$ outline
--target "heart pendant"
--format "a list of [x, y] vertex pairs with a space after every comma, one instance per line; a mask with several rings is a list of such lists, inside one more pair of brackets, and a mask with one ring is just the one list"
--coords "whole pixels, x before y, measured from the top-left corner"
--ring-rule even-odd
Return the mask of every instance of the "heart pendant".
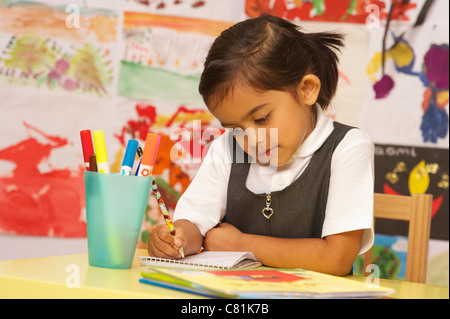
[[272, 208], [267, 207], [263, 209], [262, 208], [262, 213], [265, 218], [270, 219], [270, 218], [273, 214], [274, 213]]

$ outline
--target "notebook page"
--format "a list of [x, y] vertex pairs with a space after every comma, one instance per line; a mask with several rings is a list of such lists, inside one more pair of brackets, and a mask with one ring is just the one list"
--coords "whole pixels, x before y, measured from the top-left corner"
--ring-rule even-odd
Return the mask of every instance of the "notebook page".
[[183, 258], [177, 260], [160, 258], [139, 256], [142, 260], [143, 265], [174, 267], [199, 269], [204, 268], [227, 269], [238, 267], [243, 268], [251, 267], [252, 268], [260, 266], [262, 264], [257, 261], [251, 252], [240, 252], [218, 251], [203, 251], [203, 252]]
[[255, 258], [252, 253], [244, 252], [222, 251], [204, 251], [204, 252], [194, 255], [189, 256], [184, 258], [183, 261], [201, 264], [210, 265], [219, 268], [232, 268], [234, 265], [245, 257], [250, 259], [255, 260]]

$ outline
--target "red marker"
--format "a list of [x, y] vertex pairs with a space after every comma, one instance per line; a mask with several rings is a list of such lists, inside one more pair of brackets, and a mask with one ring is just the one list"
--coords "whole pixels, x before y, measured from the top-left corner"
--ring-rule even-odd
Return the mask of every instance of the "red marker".
[[82, 130], [84, 131], [80, 131], [81, 140], [83, 152], [85, 166], [87, 171], [91, 170], [89, 169], [90, 155], [94, 153], [93, 143], [92, 140], [91, 131], [89, 130]]
[[153, 166], [155, 162], [156, 158], [156, 152], [159, 145], [160, 140], [160, 136], [156, 134], [148, 133], [146, 139], [144, 150], [141, 161], [138, 173], [138, 176], [151, 176], [152, 174]]

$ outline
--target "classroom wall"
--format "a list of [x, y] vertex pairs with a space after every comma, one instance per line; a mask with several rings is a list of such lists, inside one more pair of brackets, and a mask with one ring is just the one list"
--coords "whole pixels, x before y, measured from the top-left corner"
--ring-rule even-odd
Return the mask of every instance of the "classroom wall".
[[[234, 23], [267, 12], [296, 22], [308, 31], [335, 30], [346, 34], [346, 46], [341, 55], [338, 92], [327, 115], [338, 121], [359, 127], [369, 133], [376, 145], [376, 191], [390, 194], [431, 193], [435, 196], [431, 237], [439, 243], [433, 246], [433, 256], [444, 254], [432, 269], [448, 269], [448, 32], [449, 28], [448, 1], [436, 0], [422, 26], [412, 28], [426, 0], [415, 0], [396, 6], [386, 38], [385, 62], [383, 67], [381, 50], [391, 1], [336, 0], [308, 1], [276, 0], [271, 1], [245, 0], [222, 1], [216, 0], [95, 0], [75, 1], [53, 0], [35, 2], [0, 0], [0, 144], [0, 260], [87, 251], [82, 156], [79, 131], [86, 129], [104, 129], [111, 168], [117, 172], [128, 139], [135, 138], [143, 142], [148, 131], [160, 134], [162, 138], [154, 173], [170, 213], [197, 171], [206, 142], [198, 137], [209, 127], [221, 127], [207, 111], [197, 89], [205, 55], [214, 38]], [[139, 247], [145, 246], [149, 230], [164, 221], [152, 196], [143, 223]], [[380, 233], [391, 235], [404, 231], [405, 225], [381, 225]], [[406, 32], [400, 46], [389, 50], [397, 37]], [[178, 128], [189, 133], [189, 138], [181, 138]], [[181, 157], [175, 160], [169, 156], [175, 149]], [[440, 276], [440, 284], [448, 284], [448, 278]]]

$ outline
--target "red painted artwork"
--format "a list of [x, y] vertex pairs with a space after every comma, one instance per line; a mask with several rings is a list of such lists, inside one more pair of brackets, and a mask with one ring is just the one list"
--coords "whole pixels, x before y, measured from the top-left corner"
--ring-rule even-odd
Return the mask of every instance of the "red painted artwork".
[[[390, 7], [385, 1], [375, 0], [308, 0], [246, 0], [245, 10], [247, 15], [251, 17], [256, 17], [263, 13], [265, 13], [291, 20], [314, 21], [341, 22], [365, 24], [368, 17], [374, 15], [377, 20], [382, 21], [386, 20]], [[400, 0], [394, 0], [396, 4], [392, 13], [392, 20], [403, 21], [410, 21], [408, 14], [411, 10], [417, 7], [417, 3], [404, 3]]]
[[0, 150], [0, 160], [7, 161], [15, 165], [11, 173], [0, 177], [0, 230], [6, 233], [25, 235], [69, 237], [86, 237], [86, 223], [82, 220], [81, 216], [84, 205], [84, 182], [82, 165], [75, 172], [68, 169], [52, 169], [48, 172], [42, 174], [37, 166], [49, 157], [52, 151], [67, 145], [69, 141], [63, 137], [49, 135], [25, 122], [23, 124], [27, 131], [39, 136], [39, 139], [34, 138], [30, 133], [28, 138], [17, 143]]
[[[79, 166], [61, 169], [54, 167], [49, 159], [54, 151], [59, 150], [70, 145], [69, 138], [56, 135], [51, 135], [27, 122], [23, 122], [24, 129], [27, 133], [28, 137], [0, 150], [0, 157], [3, 167], [9, 167], [0, 174], [0, 232], [10, 234], [58, 237], [86, 237], [84, 182], [84, 164], [81, 157]], [[180, 196], [188, 187], [210, 140], [195, 137], [200, 136], [210, 127], [212, 116], [203, 109], [190, 109], [182, 105], [169, 116], [157, 115], [157, 108], [151, 104], [139, 103], [134, 106], [136, 115], [125, 121], [124, 124], [114, 136], [120, 143], [121, 147], [125, 148], [127, 141], [131, 138], [144, 142], [147, 132], [158, 133], [161, 137], [159, 149], [155, 163], [153, 174], [168, 210], [173, 211]], [[145, 244], [145, 233], [157, 224], [163, 221], [157, 206], [149, 207], [143, 225], [143, 235], [140, 242]], [[192, 162], [178, 164], [172, 153], [175, 145], [182, 150], [182, 154]], [[115, 159], [111, 166], [113, 172], [118, 172], [112, 168], [120, 165], [121, 151], [110, 149]], [[190, 136], [176, 139], [170, 136], [172, 130], [184, 129]], [[193, 123], [194, 120], [200, 123], [197, 128]], [[78, 132], [73, 133], [78, 136]]]

